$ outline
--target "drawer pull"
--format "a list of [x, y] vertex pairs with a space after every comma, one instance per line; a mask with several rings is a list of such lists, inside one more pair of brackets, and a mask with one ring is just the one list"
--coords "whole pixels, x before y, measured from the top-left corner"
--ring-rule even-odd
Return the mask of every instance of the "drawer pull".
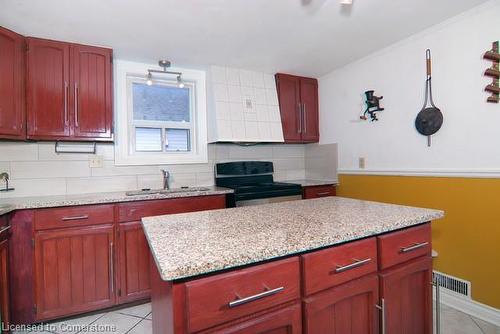
[[88, 219], [89, 217], [89, 215], [80, 215], [82, 216], [77, 216], [63, 217], [62, 220], [65, 221], [79, 220]]
[[238, 306], [257, 300], [262, 299], [262, 298], [274, 295], [284, 290], [284, 287], [279, 287], [277, 288], [268, 290], [261, 293], [243, 298], [233, 301], [228, 304], [230, 308], [232, 308]]
[[413, 251], [426, 246], [430, 243], [428, 242], [423, 242], [421, 243], [417, 243], [411, 246], [401, 248], [400, 251], [401, 253], [405, 253]]
[[368, 259], [359, 260], [353, 259], [356, 261], [348, 265], [342, 266], [338, 266], [338, 264], [336, 270], [335, 268], [335, 273], [341, 273], [345, 271], [359, 267], [364, 265], [368, 263], [373, 260], [370, 258], [366, 258]]
[[321, 192], [317, 193], [317, 196], [323, 196], [330, 195], [330, 192], [328, 191], [324, 191], [326, 192]]
[[2, 234], [4, 232], [8, 231], [11, 227], [12, 226], [7, 226], [1, 229], [0, 230], [0, 234]]

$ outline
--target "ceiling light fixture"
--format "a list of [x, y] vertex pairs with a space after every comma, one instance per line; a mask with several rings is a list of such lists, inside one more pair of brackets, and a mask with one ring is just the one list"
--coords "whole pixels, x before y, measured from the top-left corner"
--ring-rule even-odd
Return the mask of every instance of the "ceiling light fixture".
[[342, 5], [351, 5], [353, 4], [353, 0], [341, 0], [340, 3]]
[[182, 73], [180, 72], [168, 71], [168, 69], [171, 65], [171, 62], [167, 60], [159, 60], [158, 64], [162, 69], [163, 70], [149, 69], [148, 70], [147, 79], [146, 84], [150, 86], [153, 84], [152, 75], [153, 73], [166, 74], [176, 75], [177, 77], [177, 84], [179, 88], [184, 88], [185, 85], [182, 79]]

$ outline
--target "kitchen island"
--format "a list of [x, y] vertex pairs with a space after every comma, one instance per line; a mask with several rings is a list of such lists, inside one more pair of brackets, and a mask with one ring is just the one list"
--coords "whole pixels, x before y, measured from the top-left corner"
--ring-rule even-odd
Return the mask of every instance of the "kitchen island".
[[317, 199], [279, 203], [248, 207], [142, 218], [143, 226], [155, 263], [152, 267], [153, 334], [206, 332], [221, 333], [325, 333], [337, 331], [343, 333], [377, 333], [380, 326], [388, 333], [432, 333], [430, 221], [443, 217], [443, 211], [371, 202], [335, 197]]

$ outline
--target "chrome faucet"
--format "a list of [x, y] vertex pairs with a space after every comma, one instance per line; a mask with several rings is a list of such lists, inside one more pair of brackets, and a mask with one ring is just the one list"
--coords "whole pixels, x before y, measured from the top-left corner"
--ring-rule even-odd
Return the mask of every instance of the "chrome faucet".
[[0, 190], [1, 191], [11, 191], [15, 189], [13, 188], [9, 188], [9, 174], [7, 172], [3, 172], [1, 173], [0, 174], [0, 181], [3, 180], [5, 181], [5, 188], [1, 189]]
[[164, 169], [162, 169], [163, 177], [163, 189], [168, 190], [170, 189], [169, 178], [170, 180], [170, 172]]

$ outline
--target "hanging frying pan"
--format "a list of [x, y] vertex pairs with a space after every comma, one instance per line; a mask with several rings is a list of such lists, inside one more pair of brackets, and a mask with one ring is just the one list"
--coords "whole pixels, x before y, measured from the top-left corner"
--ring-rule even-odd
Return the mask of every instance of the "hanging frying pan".
[[[426, 82], [425, 101], [422, 110], [418, 114], [415, 121], [415, 126], [418, 132], [423, 135], [428, 137], [428, 146], [431, 146], [431, 135], [435, 134], [441, 127], [443, 122], [443, 116], [439, 108], [436, 107], [433, 101], [432, 90], [431, 63], [431, 54], [430, 49], [426, 49], [426, 57], [427, 77]], [[430, 102], [430, 105], [427, 103]]]

